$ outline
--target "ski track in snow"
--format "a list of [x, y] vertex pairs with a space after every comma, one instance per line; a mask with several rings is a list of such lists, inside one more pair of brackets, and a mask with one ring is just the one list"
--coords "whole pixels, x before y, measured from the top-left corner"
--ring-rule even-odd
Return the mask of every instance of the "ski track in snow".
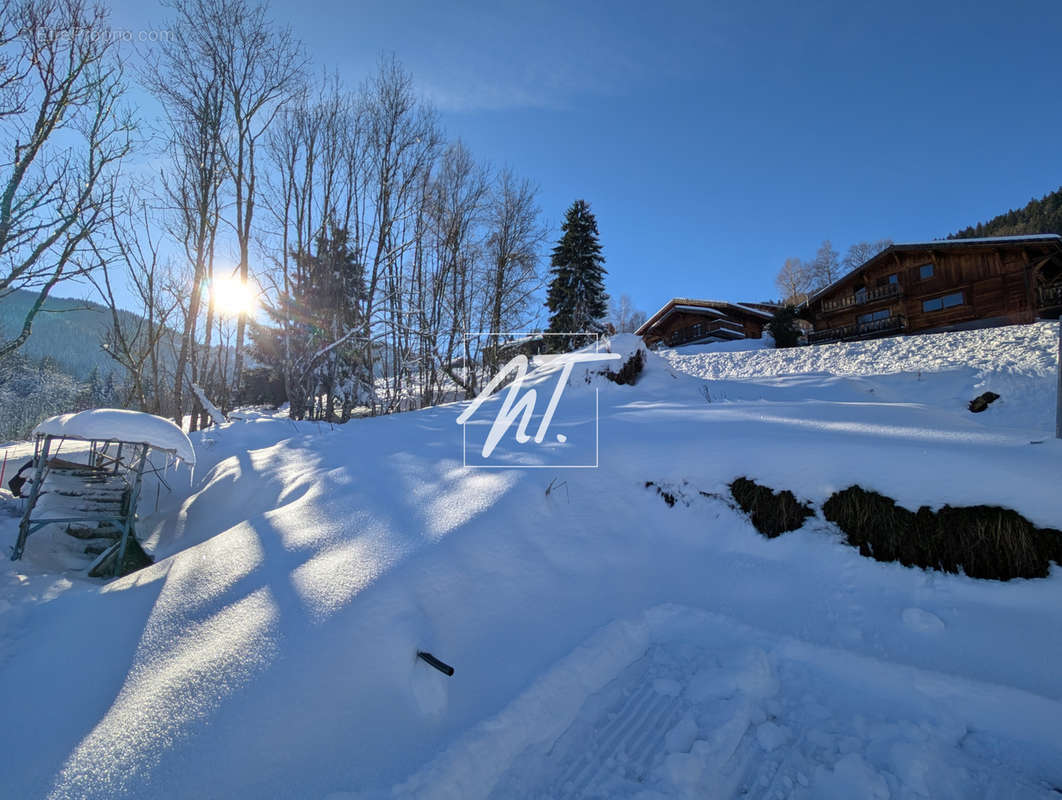
[[[635, 388], [575, 375], [567, 392], [591, 409], [600, 390], [600, 469], [472, 471], [461, 467], [460, 404], [336, 427], [251, 415], [193, 437], [198, 464], [191, 488], [187, 471], [166, 476], [176, 490], [147, 509], [138, 529], [157, 564], [105, 584], [85, 578], [80, 544], [53, 530], [31, 537], [22, 563], [0, 562], [0, 745], [6, 757], [0, 796], [31, 797], [627, 798], [1047, 798], [1062, 792], [1061, 576], [999, 584], [878, 563], [857, 555], [819, 515], [798, 531], [767, 541], [721, 498], [734, 478], [744, 474], [819, 506], [832, 492], [856, 482], [896, 498], [904, 506], [993, 503], [1015, 508], [1040, 525], [1062, 528], [1062, 444], [1051, 438], [1058, 325], [1046, 324], [776, 351], [743, 343], [652, 353]], [[414, 657], [418, 647], [435, 653], [458, 669], [447, 679]], [[0, 544], [13, 543], [18, 520], [9, 501], [0, 520]], [[965, 403], [987, 389], [1002, 395], [984, 414], [969, 414]], [[645, 481], [676, 494], [671, 509]], [[616, 336], [612, 348], [627, 354], [637, 342]]]

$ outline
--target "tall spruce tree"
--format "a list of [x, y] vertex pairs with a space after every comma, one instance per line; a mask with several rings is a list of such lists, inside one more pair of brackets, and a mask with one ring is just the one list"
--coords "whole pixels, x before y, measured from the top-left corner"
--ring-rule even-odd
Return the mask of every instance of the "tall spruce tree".
[[[552, 253], [550, 274], [553, 276], [549, 287], [546, 304], [551, 313], [548, 332], [564, 334], [604, 331], [602, 321], [608, 311], [608, 298], [604, 286], [605, 270], [596, 220], [585, 200], [576, 200], [568, 210], [562, 228], [563, 233]], [[568, 350], [586, 343], [571, 336], [550, 336], [548, 344], [552, 350]]]

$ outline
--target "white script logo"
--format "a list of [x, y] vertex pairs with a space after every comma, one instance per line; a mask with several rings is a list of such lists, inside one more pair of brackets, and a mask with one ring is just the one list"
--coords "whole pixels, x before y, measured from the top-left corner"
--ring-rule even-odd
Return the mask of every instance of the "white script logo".
[[[531, 440], [526, 430], [535, 409], [537, 394], [536, 389], [529, 389], [521, 398], [517, 398], [526, 376], [529, 362], [525, 355], [521, 354], [511, 359], [505, 366], [487, 385], [457, 419], [458, 424], [465, 424], [511, 372], [516, 371], [516, 376], [510, 385], [505, 399], [482, 448], [482, 457], [488, 458], [516, 419], [522, 415], [515, 436], [517, 442], [524, 444]], [[543, 442], [573, 367], [578, 363], [619, 360], [620, 354], [604, 353], [570, 353], [557, 355], [542, 355], [536, 357], [536, 364], [546, 366], [558, 365], [562, 366], [548, 406], [534, 437], [536, 445]], [[563, 443], [567, 438], [562, 434], [556, 434], [557, 441]]]

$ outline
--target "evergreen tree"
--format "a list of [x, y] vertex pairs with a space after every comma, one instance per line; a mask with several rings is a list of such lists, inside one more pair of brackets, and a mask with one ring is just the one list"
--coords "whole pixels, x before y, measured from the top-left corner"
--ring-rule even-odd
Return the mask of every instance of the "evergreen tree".
[[1039, 199], [1033, 199], [1022, 209], [1012, 210], [998, 216], [987, 222], [978, 223], [949, 236], [948, 239], [956, 239], [1053, 233], [1062, 234], [1062, 187], [1060, 189]]
[[766, 327], [774, 340], [776, 348], [786, 348], [793, 347], [799, 344], [800, 330], [797, 320], [798, 318], [796, 310], [792, 305], [783, 305], [776, 310], [771, 320], [767, 323]]
[[[552, 253], [550, 274], [553, 276], [549, 287], [546, 304], [551, 313], [548, 331], [552, 333], [595, 333], [605, 330], [602, 321], [608, 311], [608, 297], [604, 288], [604, 259], [598, 239], [598, 226], [588, 204], [582, 200], [576, 200], [568, 210], [562, 228], [563, 233]], [[575, 341], [572, 336], [550, 336], [549, 347], [554, 350], [567, 350], [584, 343]]]
[[252, 355], [283, 379], [292, 418], [302, 419], [312, 411], [313, 399], [322, 394], [326, 399], [325, 417], [333, 419], [333, 397], [342, 394], [345, 410], [353, 400], [362, 360], [359, 343], [343, 338], [360, 324], [364, 294], [364, 270], [352, 247], [346, 230], [332, 225], [329, 231], [320, 233], [315, 242], [316, 252], [292, 251], [295, 269], [289, 277], [289, 291], [280, 293], [275, 307], [266, 311], [273, 324], [251, 323]]

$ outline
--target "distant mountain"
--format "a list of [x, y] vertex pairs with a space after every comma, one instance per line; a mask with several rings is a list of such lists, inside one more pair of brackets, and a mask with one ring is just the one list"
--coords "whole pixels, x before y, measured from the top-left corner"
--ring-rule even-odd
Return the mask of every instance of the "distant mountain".
[[1002, 214], [985, 223], [979, 223], [949, 236], [948, 239], [1021, 235], [1051, 233], [1062, 234], [1062, 187], [1060, 189], [1041, 198], [1030, 201], [1025, 207]]
[[[83, 300], [49, 297], [33, 322], [31, 335], [18, 352], [31, 361], [38, 361], [46, 357], [53, 359], [63, 371], [80, 380], [87, 380], [95, 368], [102, 377], [113, 372], [117, 379], [124, 370], [101, 348], [112, 319], [108, 308], [99, 304]], [[20, 332], [27, 311], [37, 297], [35, 292], [19, 290], [0, 300], [0, 334], [6, 341]], [[135, 323], [138, 317], [130, 312], [120, 311], [125, 321]]]

